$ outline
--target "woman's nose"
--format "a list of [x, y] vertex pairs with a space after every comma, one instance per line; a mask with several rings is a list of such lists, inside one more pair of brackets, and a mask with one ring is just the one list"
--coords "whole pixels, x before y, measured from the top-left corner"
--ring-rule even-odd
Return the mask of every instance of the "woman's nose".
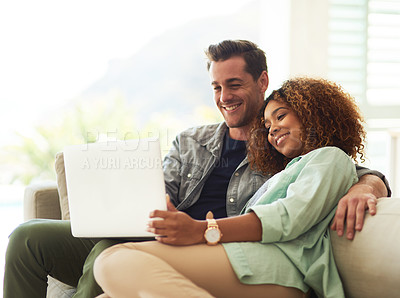
[[270, 130], [270, 134], [273, 135], [279, 131], [279, 127], [275, 125], [276, 126], [271, 126]]

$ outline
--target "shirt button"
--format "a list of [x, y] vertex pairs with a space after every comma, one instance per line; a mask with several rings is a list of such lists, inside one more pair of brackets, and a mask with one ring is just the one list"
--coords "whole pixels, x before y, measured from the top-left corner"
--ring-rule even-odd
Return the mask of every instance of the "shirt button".
[[190, 173], [186, 175], [188, 176], [186, 177], [191, 178], [192, 174]]
[[234, 198], [230, 198], [229, 200], [232, 204], [235, 200]]
[[239, 173], [237, 172], [236, 171], [234, 175], [237, 177], [239, 176]]

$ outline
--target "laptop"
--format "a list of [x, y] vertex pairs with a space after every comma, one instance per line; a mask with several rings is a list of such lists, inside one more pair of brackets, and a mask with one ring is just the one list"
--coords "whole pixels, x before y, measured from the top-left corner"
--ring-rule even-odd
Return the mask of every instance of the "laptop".
[[166, 210], [166, 197], [161, 155], [160, 143], [158, 138], [149, 138], [136, 140], [118, 141], [112, 141], [69, 146], [64, 149], [64, 158], [67, 188], [70, 212], [71, 228], [74, 237], [152, 239], [155, 235], [146, 231], [149, 220], [149, 213], [155, 209]]

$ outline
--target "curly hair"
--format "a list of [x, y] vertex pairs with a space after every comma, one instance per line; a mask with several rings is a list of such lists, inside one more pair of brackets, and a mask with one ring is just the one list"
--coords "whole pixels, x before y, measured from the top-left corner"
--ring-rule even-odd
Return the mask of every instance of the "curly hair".
[[248, 144], [248, 158], [252, 168], [265, 174], [274, 174], [284, 169], [290, 159], [277, 151], [268, 141], [268, 133], [264, 123], [264, 112], [268, 102], [273, 100], [281, 102], [290, 107], [298, 117], [303, 129], [301, 136], [301, 140], [304, 145], [303, 155], [315, 149], [327, 146], [334, 146], [340, 148], [356, 161], [358, 156], [364, 162], [364, 142], [366, 134], [363, 126], [364, 120], [354, 99], [337, 84], [323, 79], [315, 79], [302, 77], [288, 80], [277, 90], [273, 91], [265, 101], [259, 114], [254, 121], [251, 131]]

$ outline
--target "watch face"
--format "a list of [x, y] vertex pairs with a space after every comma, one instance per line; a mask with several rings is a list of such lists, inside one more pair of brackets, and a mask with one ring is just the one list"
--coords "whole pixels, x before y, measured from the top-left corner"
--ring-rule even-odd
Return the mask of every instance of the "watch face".
[[205, 237], [207, 241], [211, 243], [215, 243], [219, 241], [220, 239], [220, 231], [216, 229], [210, 229], [206, 231]]

